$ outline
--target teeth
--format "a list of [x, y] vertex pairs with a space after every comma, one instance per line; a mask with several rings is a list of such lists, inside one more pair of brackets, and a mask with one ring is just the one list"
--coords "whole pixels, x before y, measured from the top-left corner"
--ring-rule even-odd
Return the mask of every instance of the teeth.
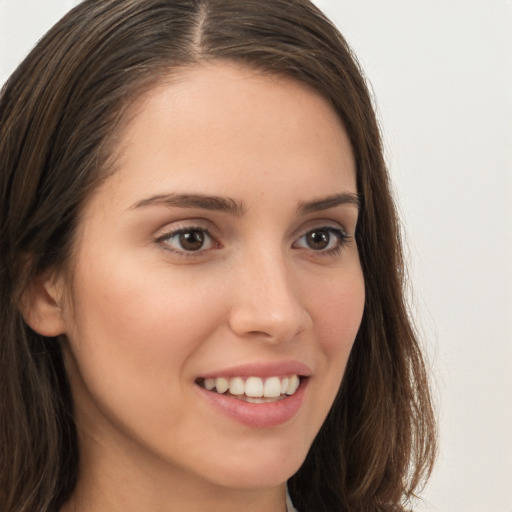
[[223, 393], [227, 391], [229, 386], [227, 379], [220, 377], [215, 379], [215, 385], [217, 392], [222, 394]]
[[246, 401], [253, 403], [264, 403], [266, 398], [272, 399], [294, 394], [297, 390], [300, 384], [300, 379], [297, 374], [281, 378], [276, 376], [264, 379], [252, 376], [245, 379], [241, 377], [234, 377], [229, 379], [222, 377], [204, 379], [201, 386], [210, 391], [215, 391], [221, 394], [228, 392], [232, 395], [237, 396], [245, 395]]
[[229, 387], [229, 392], [233, 395], [243, 395], [245, 392], [245, 387], [243, 379], [239, 377], [235, 377], [230, 380]]
[[288, 387], [286, 393], [288, 395], [293, 395], [297, 390], [300, 384], [300, 381], [297, 375], [294, 375], [290, 377]]
[[250, 403], [265, 403], [265, 401], [263, 398], [259, 398], [251, 397], [247, 396], [245, 400], [246, 401]]
[[249, 377], [245, 383], [245, 394], [250, 397], [263, 397], [263, 382], [261, 378], [257, 377]]
[[268, 397], [279, 397], [281, 393], [281, 383], [279, 377], [271, 377], [266, 380], [264, 386], [263, 392], [263, 396]]

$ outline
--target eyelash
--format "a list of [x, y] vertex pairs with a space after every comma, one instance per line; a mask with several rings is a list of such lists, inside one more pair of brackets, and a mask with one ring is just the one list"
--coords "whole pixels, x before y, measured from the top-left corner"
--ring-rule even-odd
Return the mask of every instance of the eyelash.
[[[352, 237], [339, 227], [327, 226], [321, 226], [310, 229], [300, 236], [294, 244], [294, 246], [301, 240], [312, 233], [325, 232], [329, 233], [330, 237], [334, 236], [336, 239], [336, 244], [333, 248], [316, 250], [305, 247], [303, 248], [312, 250], [315, 255], [322, 256], [336, 256], [340, 254], [341, 250], [349, 244], [352, 238]], [[329, 238], [329, 244], [332, 242], [331, 238]]]
[[203, 249], [202, 247], [195, 251], [193, 250], [180, 249], [171, 247], [170, 242], [169, 244], [170, 239], [192, 232], [199, 232], [206, 236], [214, 246], [221, 246], [215, 240], [215, 239], [211, 233], [207, 228], [198, 226], [187, 226], [185, 227], [179, 228], [168, 232], [157, 238], [156, 242], [163, 245], [168, 250], [187, 258], [192, 258], [201, 256], [204, 251], [209, 249]]
[[[311, 250], [317, 256], [330, 256], [334, 257], [340, 253], [342, 249], [350, 243], [352, 236], [348, 234], [341, 228], [330, 226], [320, 226], [306, 231], [295, 241], [292, 247], [299, 249]], [[163, 245], [167, 249], [186, 258], [192, 258], [202, 256], [205, 251], [210, 250], [210, 248], [205, 249], [201, 246], [198, 250], [187, 250], [183, 248], [173, 248], [169, 242], [172, 239], [188, 233], [196, 232], [201, 233], [209, 239], [211, 244], [216, 248], [221, 247], [207, 228], [198, 226], [188, 226], [170, 231], [158, 237], [156, 242]], [[337, 239], [335, 247], [317, 250], [306, 247], [296, 247], [300, 240], [315, 232], [328, 232], [330, 236], [334, 236]], [[329, 245], [333, 239], [329, 237]]]

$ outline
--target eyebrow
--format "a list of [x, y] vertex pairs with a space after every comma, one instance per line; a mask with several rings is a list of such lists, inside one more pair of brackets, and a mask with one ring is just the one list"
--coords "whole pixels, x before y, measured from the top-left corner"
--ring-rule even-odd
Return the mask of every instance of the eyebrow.
[[361, 203], [359, 195], [356, 193], [340, 193], [316, 200], [300, 203], [297, 210], [300, 215], [304, 215], [310, 213], [325, 210], [342, 205], [350, 205], [355, 206], [359, 211]]
[[[137, 202], [129, 209], [134, 209], [155, 206], [161, 206], [187, 208], [197, 208], [228, 213], [238, 217], [246, 214], [246, 208], [242, 203], [228, 197], [213, 196], [198, 194], [162, 194], [152, 196]], [[297, 210], [298, 214], [301, 215], [329, 209], [341, 205], [352, 205], [359, 209], [360, 205], [359, 195], [356, 193], [340, 193], [315, 200], [299, 203]]]
[[237, 216], [242, 216], [246, 210], [243, 204], [232, 199], [216, 196], [210, 196], [199, 194], [163, 194], [149, 197], [134, 204], [130, 209], [134, 209], [152, 206], [162, 206], [186, 208], [197, 208], [209, 210], [225, 212]]

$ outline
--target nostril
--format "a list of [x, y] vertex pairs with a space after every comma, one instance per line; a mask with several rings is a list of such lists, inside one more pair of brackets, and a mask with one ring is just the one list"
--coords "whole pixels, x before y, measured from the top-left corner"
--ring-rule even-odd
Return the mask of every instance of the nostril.
[[228, 323], [232, 331], [239, 336], [254, 340], [274, 342], [286, 342], [294, 339], [302, 332], [312, 325], [312, 321], [310, 315], [299, 302], [291, 301], [284, 305], [275, 303], [255, 304], [239, 303], [233, 307], [230, 313]]
[[268, 333], [263, 331], [251, 331], [246, 334], [253, 336], [271, 337], [272, 336]]

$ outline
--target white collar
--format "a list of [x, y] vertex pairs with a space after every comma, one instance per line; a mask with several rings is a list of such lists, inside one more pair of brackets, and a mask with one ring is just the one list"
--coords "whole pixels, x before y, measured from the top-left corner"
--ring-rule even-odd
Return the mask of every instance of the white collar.
[[294, 507], [287, 489], [286, 498], [286, 502], [287, 512], [298, 512], [296, 508]]

